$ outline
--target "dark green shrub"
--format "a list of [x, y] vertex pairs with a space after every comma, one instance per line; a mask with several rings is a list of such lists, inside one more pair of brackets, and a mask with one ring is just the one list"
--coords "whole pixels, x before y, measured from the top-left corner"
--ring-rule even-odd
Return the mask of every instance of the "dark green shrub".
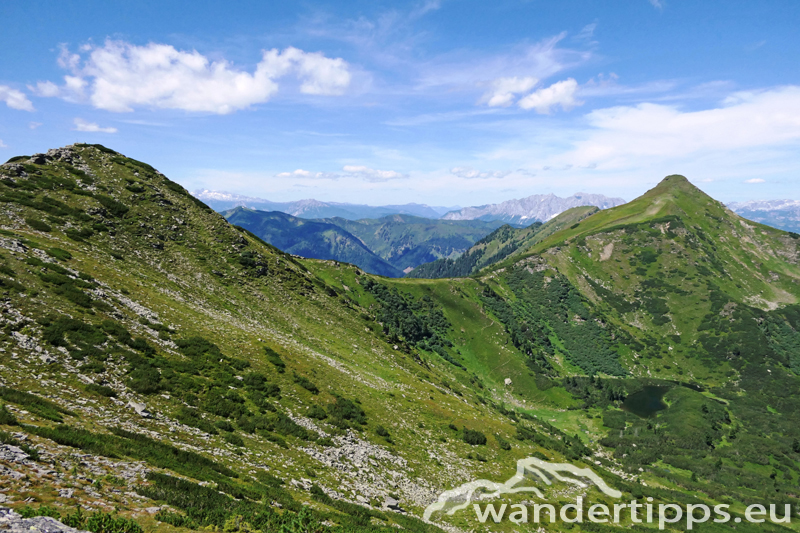
[[486, 436], [482, 432], [465, 428], [463, 432], [463, 437], [464, 442], [473, 446], [480, 445], [485, 445], [487, 441]]
[[302, 387], [307, 390], [313, 394], [318, 394], [319, 390], [316, 385], [307, 378], [296, 373], [294, 373], [293, 376], [294, 381]]
[[310, 418], [321, 420], [325, 419], [328, 415], [324, 409], [317, 405], [313, 405], [309, 410], [307, 414]]
[[72, 228], [64, 230], [65, 235], [71, 239], [79, 242], [83, 242], [86, 239], [94, 235], [94, 231], [89, 228], [82, 228], [78, 229]]
[[229, 432], [233, 432], [235, 428], [234, 427], [228, 420], [219, 420], [214, 423], [214, 425], [218, 428], [223, 431]]
[[626, 426], [626, 413], [623, 411], [609, 410], [604, 413], [603, 418], [603, 426], [613, 429], [624, 429]]
[[0, 387], [0, 397], [7, 402], [19, 405], [23, 407], [28, 411], [36, 415], [46, 419], [58, 422], [62, 421], [62, 414], [74, 415], [74, 413], [51, 402], [28, 392], [20, 391], [6, 387]]
[[218, 432], [216, 427], [211, 421], [204, 419], [196, 409], [183, 406], [176, 414], [176, 419], [183, 424], [197, 428], [209, 434], [217, 434]]
[[145, 436], [118, 428], [111, 428], [112, 434], [93, 433], [79, 428], [74, 428], [63, 424], [55, 427], [27, 426], [28, 431], [54, 441], [59, 444], [80, 449], [90, 453], [107, 457], [129, 457], [145, 461], [156, 467], [170, 469], [178, 473], [202, 480], [209, 479], [219, 479], [219, 475], [236, 478], [237, 474], [228, 468], [194, 452], [182, 450]]
[[39, 231], [46, 232], [50, 232], [52, 229], [52, 227], [46, 223], [40, 220], [31, 218], [25, 218], [26, 223], [32, 228]]
[[15, 292], [22, 293], [26, 292], [25, 286], [18, 282], [11, 279], [0, 278], [0, 288], [14, 291]]
[[335, 402], [329, 405], [327, 409], [334, 425], [348, 427], [347, 421], [361, 425], [366, 425], [367, 421], [366, 413], [354, 402], [340, 396], [336, 396]]
[[279, 373], [284, 373], [286, 365], [279, 354], [270, 348], [265, 346], [264, 351], [267, 358], [276, 368]]
[[279, 487], [285, 484], [284, 480], [277, 477], [264, 471], [258, 471], [255, 475], [259, 482], [269, 487]]
[[141, 394], [153, 394], [163, 390], [163, 385], [161, 381], [161, 376], [156, 368], [149, 366], [147, 367], [134, 369], [129, 376], [128, 386], [133, 390]]
[[15, 416], [11, 413], [5, 405], [0, 405], [0, 425], [18, 425], [18, 421]]
[[90, 383], [85, 386], [86, 390], [107, 397], [116, 397], [117, 393], [111, 387]]
[[95, 198], [104, 206], [111, 215], [119, 218], [125, 215], [129, 211], [128, 207], [110, 197], [103, 195], [95, 194]]
[[169, 524], [175, 527], [181, 527], [189, 529], [198, 529], [198, 525], [187, 516], [161, 509], [154, 516], [155, 519], [160, 522]]
[[59, 260], [66, 261], [72, 259], [71, 253], [67, 251], [60, 248], [54, 248], [50, 248], [46, 250], [48, 255], [55, 258]]
[[235, 446], [239, 447], [243, 447], [244, 443], [243, 439], [234, 433], [226, 433], [224, 436], [225, 441]]
[[385, 437], [389, 437], [390, 435], [388, 431], [384, 426], [380, 425], [378, 425], [375, 430], [375, 432], [378, 436]]
[[507, 451], [511, 449], [511, 444], [500, 435], [496, 433], [495, 437], [497, 441], [500, 448]]
[[39, 516], [55, 518], [57, 520], [61, 519], [61, 514], [57, 509], [47, 506], [42, 505], [37, 508], [34, 508], [27, 505], [16, 510], [23, 518], [31, 518]]

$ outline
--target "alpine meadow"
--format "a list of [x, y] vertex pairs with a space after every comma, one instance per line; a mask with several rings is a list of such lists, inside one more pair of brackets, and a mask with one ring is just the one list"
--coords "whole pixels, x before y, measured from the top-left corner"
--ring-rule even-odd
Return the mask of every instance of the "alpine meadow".
[[[76, 524], [75, 504], [86, 510], [81, 527], [92, 531], [202, 529], [285, 531], [427, 531], [475, 527], [468, 514], [436, 515], [428, 524], [419, 517], [438, 494], [469, 479], [502, 477], [526, 456], [589, 467], [626, 496], [661, 502], [727, 503], [736, 516], [752, 503], [798, 503], [796, 489], [800, 468], [800, 427], [794, 422], [800, 382], [800, 236], [742, 219], [680, 176], [670, 176], [633, 202], [606, 210], [584, 209], [527, 230], [499, 230], [477, 245], [488, 251], [519, 242], [512, 253], [454, 278], [379, 278], [349, 264], [289, 256], [229, 222], [152, 167], [99, 145], [77, 145], [14, 158], [1, 167], [3, 324], [2, 438], [10, 476], [4, 495], [25, 516], [57, 516]], [[625, 406], [626, 400], [656, 387], [663, 396], [664, 408], [644, 414]], [[551, 495], [551, 501], [569, 502], [589, 487], [566, 485]], [[794, 526], [742, 523], [739, 531], [781, 531]], [[583, 524], [583, 530], [644, 526]], [[730, 526], [705, 523], [701, 531], [723, 530]]]
[[651, 0], [617, 2], [516, 0], [312, 0], [301, 2], [0, 0], [0, 343], [0, 533], [800, 533], [800, 47], [800, 3]]

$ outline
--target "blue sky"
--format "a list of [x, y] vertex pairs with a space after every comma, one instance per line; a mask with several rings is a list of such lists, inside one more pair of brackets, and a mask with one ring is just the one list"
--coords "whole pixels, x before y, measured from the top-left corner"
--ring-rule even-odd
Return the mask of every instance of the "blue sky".
[[476, 205], [541, 193], [596, 192], [632, 200], [667, 174], [682, 173], [711, 195], [724, 201], [800, 197], [800, 3], [793, 0], [764, 2], [651, 0], [579, 1], [256, 2], [160, 1], [123, 2], [6, 0], [0, 6], [0, 160], [77, 142], [100, 143], [149, 163], [190, 189], [208, 188], [278, 200], [310, 199], [377, 204], [416, 202], [437, 205]]

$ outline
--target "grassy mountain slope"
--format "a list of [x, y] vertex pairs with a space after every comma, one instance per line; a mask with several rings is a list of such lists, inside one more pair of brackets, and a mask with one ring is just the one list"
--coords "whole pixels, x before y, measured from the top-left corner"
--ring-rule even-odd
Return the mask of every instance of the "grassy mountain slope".
[[[618, 363], [629, 377], [641, 383], [688, 383], [694, 388], [672, 386], [666, 397], [670, 406], [647, 423], [647, 431], [628, 433], [631, 416], [608, 411], [603, 424], [621, 429], [618, 436], [612, 432], [600, 442], [614, 449], [614, 455], [633, 468], [649, 469], [686, 488], [701, 479], [704, 493], [744, 499], [753, 490], [797, 503], [789, 486], [797, 479], [800, 448], [795, 414], [798, 410], [800, 338], [800, 264], [796, 236], [742, 219], [679, 176], [671, 176], [633, 202], [598, 213], [537, 243], [522, 255], [494, 265], [481, 277], [499, 315], [505, 312], [507, 329], [520, 332], [517, 343], [535, 358], [544, 351], [551, 363], [561, 357], [584, 370], [613, 374]], [[597, 379], [590, 383], [566, 379], [564, 385], [577, 384], [588, 406], [603, 405], [616, 395], [615, 387], [628, 380]], [[569, 311], [561, 315], [561, 325], [536, 305], [556, 282]], [[693, 473], [689, 480], [673, 477], [679, 471]], [[573, 294], [578, 293], [588, 312], [579, 305]], [[593, 349], [582, 353], [582, 345]]]
[[[618, 215], [637, 224], [615, 229], [617, 218], [586, 217], [472, 279], [377, 279], [348, 264], [293, 257], [236, 228], [151, 167], [99, 146], [77, 145], [0, 166], [0, 280], [4, 294], [0, 348], [0, 441], [19, 442], [40, 454], [24, 463], [2, 459], [4, 466], [23, 475], [5, 477], [4, 493], [19, 507], [27, 497], [65, 511], [76, 502], [95, 509], [119, 509], [152, 530], [373, 531], [435, 531], [415, 517], [444, 490], [478, 478], [505, 480], [514, 472], [516, 460], [534, 455], [591, 468], [630, 498], [654, 497], [655, 503], [726, 502], [741, 517], [745, 503], [797, 501], [795, 488], [800, 472], [800, 427], [796, 423], [798, 380], [793, 361], [800, 345], [797, 306], [768, 303], [796, 297], [797, 246], [788, 234], [739, 221], [678, 179]], [[650, 384], [664, 385], [669, 408], [650, 420], [620, 410], [621, 400]], [[678, 342], [667, 324], [678, 314], [675, 293], [707, 310], [693, 342]], [[757, 257], [767, 269], [763, 280], [725, 280], [711, 257], [728, 270], [735, 257], [744, 262]], [[563, 484], [548, 490], [549, 502], [569, 503], [579, 494], [610, 503], [599, 491]], [[461, 530], [487, 530], [464, 512], [433, 519]], [[732, 232], [751, 241], [742, 253], [720, 239]], [[787, 531], [782, 526], [741, 524], [736, 531]], [[555, 525], [552, 529], [605, 530], [605, 525]], [[625, 281], [601, 291], [601, 276]], [[152, 517], [142, 509], [167, 504], [169, 509]], [[737, 283], [760, 294], [731, 295]], [[514, 531], [513, 523], [492, 524], [491, 531]], [[702, 531], [728, 531], [730, 526], [710, 523]], [[396, 498], [408, 515], [385, 507]], [[619, 239], [607, 260], [605, 251], [611, 238]], [[679, 269], [685, 284], [664, 274]], [[676, 213], [662, 233], [663, 215]], [[693, 389], [670, 381], [696, 381]], [[705, 217], [701, 206], [722, 220]]]
[[516, 228], [506, 225], [499, 228], [479, 241], [462, 255], [454, 259], [444, 258], [422, 265], [406, 275], [415, 278], [439, 278], [468, 276], [483, 268], [523, 252], [554, 233], [577, 222], [598, 211], [597, 207], [588, 206], [568, 209], [544, 224], [537, 222], [525, 228]]
[[267, 212], [241, 207], [221, 213], [230, 223], [245, 228], [267, 242], [286, 252], [308, 258], [336, 260], [354, 264], [370, 273], [391, 277], [401, 277], [403, 273], [376, 255], [357, 238], [338, 226], [330, 223], [302, 219], [277, 211]]
[[[560, 402], [572, 402], [563, 388], [541, 392], [499, 323], [486, 317], [473, 281], [462, 296], [440, 285], [423, 301], [426, 284], [407, 287], [416, 291], [405, 298], [349, 265], [310, 260], [300, 262], [229, 223], [151, 167], [99, 146], [78, 145], [10, 162], [0, 170], [2, 277], [5, 298], [0, 341], [3, 352], [0, 422], [3, 443], [23, 439], [40, 457], [25, 463], [5, 463], [23, 476], [9, 479], [5, 494], [14, 503], [32, 496], [35, 507], [45, 504], [67, 511], [75, 501], [94, 509], [120, 509], [153, 529], [220, 527], [238, 515], [255, 526], [292, 531], [323, 521], [359, 531], [400, 526], [416, 532], [432, 527], [383, 507], [390, 495], [416, 517], [441, 491], [474, 478], [506, 476], [518, 459], [537, 451], [557, 460], [580, 461], [586, 452], [571, 422], [562, 430], [534, 418], [522, 401], [541, 403], [543, 413], [560, 413]], [[522, 393], [516, 394], [501, 385], [510, 370], [520, 374]], [[138, 512], [159, 502], [173, 509], [153, 517]], [[523, 440], [513, 439], [519, 424], [532, 428]], [[54, 465], [58, 475], [36, 473], [42, 465]], [[499, 369], [498, 354], [508, 361]]]
[[377, 219], [365, 219], [354, 221], [337, 218], [323, 220], [341, 227], [359, 238], [373, 252], [402, 271], [441, 258], [455, 257], [467, 250], [477, 241], [503, 224], [496, 221], [489, 222], [474, 220], [457, 221], [428, 219], [407, 215], [394, 215]]

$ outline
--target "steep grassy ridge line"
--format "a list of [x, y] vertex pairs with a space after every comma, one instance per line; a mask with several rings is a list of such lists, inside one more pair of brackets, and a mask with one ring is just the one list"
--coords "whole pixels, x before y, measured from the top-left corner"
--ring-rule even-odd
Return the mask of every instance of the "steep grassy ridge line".
[[230, 223], [243, 227], [267, 242], [288, 253], [314, 259], [330, 259], [354, 264], [370, 273], [390, 277], [401, 277], [404, 273], [376, 255], [357, 238], [338, 226], [330, 223], [303, 219], [279, 212], [265, 212], [242, 207], [238, 207], [221, 213]]
[[[591, 302], [600, 314], [636, 341], [632, 350], [620, 356], [635, 375], [679, 378], [683, 375], [698, 380], [724, 381], [727, 372], [734, 372], [725, 358], [717, 359], [724, 353], [734, 354], [739, 350], [718, 340], [716, 317], [729, 317], [731, 321], [743, 320], [740, 334], [755, 340], [761, 333], [744, 334], [750, 322], [741, 312], [760, 322], [759, 313], [773, 311], [779, 315], [784, 307], [792, 308], [800, 296], [800, 266], [798, 262], [798, 240], [788, 233], [744, 220], [694, 187], [683, 177], [671, 176], [641, 197], [625, 205], [602, 211], [538, 243], [523, 254], [523, 259], [511, 258], [495, 266], [490, 278], [509, 269], [522, 267], [539, 271], [551, 268], [563, 275]], [[696, 343], [702, 343], [706, 351], [718, 353], [713, 364], [708, 360], [699, 365]]]
[[570, 208], [544, 224], [537, 222], [525, 228], [514, 228], [508, 225], [503, 226], [480, 240], [462, 255], [455, 259], [445, 258], [421, 265], [406, 276], [414, 278], [433, 278], [464, 277], [475, 273], [482, 269], [513, 256], [518, 255], [554, 233], [577, 222], [598, 211], [595, 206]]
[[[667, 254], [676, 255], [678, 249], [670, 249], [670, 244], [683, 243], [681, 262], [687, 262], [690, 268], [711, 268], [719, 277], [717, 282], [722, 290], [733, 298], [765, 309], [796, 302], [800, 277], [800, 256], [798, 252], [798, 240], [788, 233], [743, 219], [700, 191], [681, 176], [670, 176], [644, 195], [625, 205], [599, 212], [579, 224], [540, 242], [528, 252], [537, 253], [565, 244], [575, 260], [579, 256], [589, 259], [598, 271], [622, 259], [613, 253], [624, 248], [644, 253], [649, 251], [656, 254], [658, 260], [647, 262], [669, 261]], [[627, 279], [618, 275], [614, 277], [615, 290], [623, 292], [642, 280], [650, 271], [643, 273], [634, 270]], [[653, 236], [645, 237], [653, 246], [639, 240], [634, 232], [648, 225]]]
[[[527, 401], [552, 406], [569, 395], [540, 395], [535, 382], [500, 324], [486, 318], [473, 286], [463, 299], [442, 286], [420, 305], [414, 298], [401, 298], [352, 266], [312, 260], [299, 261], [233, 226], [149, 166], [100, 146], [77, 145], [13, 161], [0, 167], [1, 281], [6, 297], [0, 341], [5, 354], [0, 374], [4, 387], [48, 398], [72, 414], [41, 415], [24, 395], [1, 396], [10, 414], [0, 416], [0, 426], [17, 420], [32, 427], [17, 426], [35, 446], [66, 461], [76, 447], [91, 454], [93, 463], [112, 456], [120, 465], [104, 470], [111, 476], [142, 460], [144, 470], [178, 473], [200, 481], [212, 481], [242, 501], [259, 500], [258, 491], [280, 491], [268, 497], [298, 511], [290, 499], [315, 501], [323, 519], [364, 526], [360, 512], [307, 490], [316, 484], [337, 501], [366, 502], [377, 510], [390, 493], [416, 515], [441, 491], [477, 477], [500, 477], [513, 470], [516, 460], [537, 451], [555, 459], [580, 461], [584, 449], [566, 443], [557, 427], [540, 428], [541, 440], [512, 441]], [[10, 484], [11, 495], [34, 492], [46, 502], [67, 503], [54, 490], [84, 474], [76, 463], [74, 474], [60, 480], [43, 480], [26, 489], [23, 480]], [[118, 496], [105, 497], [89, 487], [77, 489], [76, 499], [133, 510], [155, 504]], [[377, 321], [398, 304], [405, 318], [387, 330]], [[484, 432], [488, 442], [475, 448], [464, 441], [464, 428]], [[502, 380], [509, 375], [499, 364], [519, 373], [520, 392], [503, 389]], [[167, 482], [154, 476], [149, 483], [165, 487], [145, 493], [172, 502]], [[226, 514], [191, 518], [199, 525], [223, 526]], [[417, 530], [424, 527], [389, 514], [382, 522]], [[164, 444], [198, 454], [177, 463], [166, 458], [175, 452]], [[141, 490], [141, 475], [120, 480], [126, 490]], [[284, 480], [283, 488], [265, 488], [271, 476]], [[210, 458], [223, 474], [202, 466]], [[355, 457], [372, 457], [355, 466]], [[201, 498], [202, 489], [185, 489]], [[115, 427], [131, 433], [111, 434]]]

